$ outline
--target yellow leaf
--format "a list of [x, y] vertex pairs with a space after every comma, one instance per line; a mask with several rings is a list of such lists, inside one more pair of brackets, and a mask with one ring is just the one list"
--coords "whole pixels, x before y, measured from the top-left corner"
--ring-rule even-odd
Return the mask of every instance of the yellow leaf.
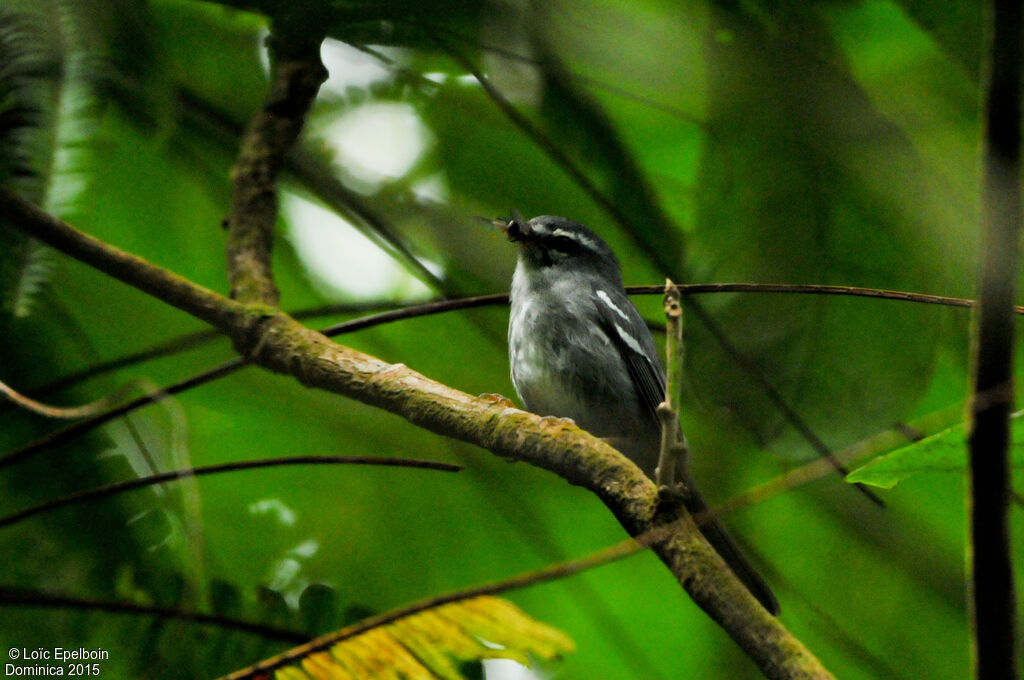
[[273, 675], [274, 680], [459, 680], [458, 664], [489, 658], [509, 658], [527, 664], [531, 658], [550, 661], [574, 650], [574, 643], [564, 633], [532, 619], [507, 601], [488, 595], [423, 609], [405, 616], [383, 616], [377, 625], [360, 624], [323, 637], [258, 665], [231, 675], [225, 680], [240, 680]]

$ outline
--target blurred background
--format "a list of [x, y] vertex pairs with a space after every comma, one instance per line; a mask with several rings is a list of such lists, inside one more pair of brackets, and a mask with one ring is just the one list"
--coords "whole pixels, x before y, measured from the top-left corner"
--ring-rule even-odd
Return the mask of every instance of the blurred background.
[[[558, 214], [590, 225], [621, 256], [626, 283], [767, 282], [852, 285], [971, 297], [976, 256], [982, 3], [947, 0], [832, 2], [597, 0], [438, 2], [3, 0], [0, 4], [0, 180], [76, 227], [218, 291], [226, 292], [221, 222], [230, 207], [228, 175], [241, 132], [267, 92], [269, 15], [284, 15], [329, 34], [321, 54], [330, 74], [283, 175], [274, 269], [286, 311], [314, 310], [305, 322], [318, 328], [377, 309], [508, 289], [515, 250], [476, 216]], [[408, 602], [581, 556], [625, 538], [599, 501], [548, 473], [418, 429], [393, 415], [248, 367], [0, 469], [0, 516], [100, 484], [172, 469], [263, 457], [320, 454], [404, 456], [459, 463], [459, 475], [390, 468], [296, 467], [240, 472], [154, 487], [46, 513], [0, 529], [0, 647], [96, 647], [110, 650], [103, 672], [114, 678], [215, 677], [286, 649], [289, 643], [215, 626], [81, 607], [10, 604], [12, 590], [216, 613], [307, 633], [323, 632]], [[906, 442], [870, 439], [904, 422], [921, 434], [958, 422], [967, 384], [969, 311], [873, 299], [736, 293], [693, 296], [687, 317], [687, 400], [683, 417], [696, 478], [711, 501], [718, 504], [819, 457], [807, 430], [832, 451], [861, 444], [862, 458]], [[884, 510], [834, 473], [724, 517], [780, 596], [783, 622], [841, 678], [965, 678], [970, 668], [964, 580], [964, 477], [958, 472], [916, 474], [882, 495]], [[197, 321], [0, 225], [0, 381], [53, 403], [74, 405], [100, 397], [132, 379], [160, 389], [235, 356], [219, 338], [46, 389], [58, 381], [204, 329]], [[578, 651], [559, 664], [530, 671], [507, 663], [466, 669], [472, 678], [756, 678], [760, 674], [731, 640], [697, 609], [653, 555], [644, 554], [581, 575], [509, 594], [526, 612], [571, 634]], [[339, 341], [472, 394], [513, 394], [505, 351], [507, 309], [496, 306], [401, 321], [342, 336]], [[61, 425], [7, 406], [0, 410], [0, 451], [12, 451]], [[660, 320], [659, 296], [633, 298], [651, 322]]]

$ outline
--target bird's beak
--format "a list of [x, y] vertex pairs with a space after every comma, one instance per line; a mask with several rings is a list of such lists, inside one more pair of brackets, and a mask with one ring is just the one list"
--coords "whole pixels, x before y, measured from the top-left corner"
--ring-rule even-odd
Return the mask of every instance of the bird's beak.
[[511, 218], [495, 218], [492, 223], [503, 231], [510, 241], [514, 242], [530, 236], [530, 231], [529, 224], [517, 210], [513, 209]]

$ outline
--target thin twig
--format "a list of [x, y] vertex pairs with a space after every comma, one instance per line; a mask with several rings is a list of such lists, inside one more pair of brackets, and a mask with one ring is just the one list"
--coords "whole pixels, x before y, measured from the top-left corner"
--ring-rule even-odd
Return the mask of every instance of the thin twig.
[[[683, 296], [711, 293], [803, 294], [860, 297], [946, 306], [968, 308], [972, 307], [977, 303], [970, 299], [909, 292], [851, 286], [777, 283], [700, 283], [696, 284], [677, 284]], [[632, 294], [660, 294], [664, 292], [663, 286], [648, 285], [628, 286], [626, 291]], [[1015, 306], [1014, 314], [1024, 315], [1024, 306]]]
[[[839, 473], [845, 477], [850, 471], [836, 458], [832, 449], [817, 435], [774, 386], [765, 377], [758, 367], [748, 358], [736, 349], [700, 305], [691, 305], [691, 309], [698, 315], [712, 334], [729, 354], [734, 363], [757, 382], [763, 392], [795, 430], [810, 444], [817, 454], [827, 461]], [[884, 501], [864, 484], [857, 484], [856, 488], [879, 507], [885, 507]]]
[[301, 633], [220, 615], [202, 613], [174, 608], [139, 604], [128, 602], [81, 598], [33, 590], [0, 586], [0, 607], [37, 607], [94, 611], [156, 617], [160, 619], [180, 620], [253, 634], [267, 639], [296, 644], [308, 641], [311, 636]]
[[[965, 308], [974, 307], [975, 300], [910, 292], [847, 286], [790, 284], [746, 283], [701, 283], [697, 284], [676, 284], [683, 295], [723, 293], [798, 294], [849, 296]], [[375, 315], [337, 325], [347, 332], [421, 316], [487, 305], [507, 304], [508, 295], [500, 293], [480, 296], [442, 300], [408, 306], [395, 302], [343, 303], [314, 307], [290, 312], [294, 319], [306, 319], [324, 316], [386, 309], [388, 314]], [[95, 365], [32, 390], [32, 394], [39, 396], [57, 392], [96, 376], [200, 346], [223, 335], [217, 330], [205, 330], [181, 336], [147, 349]], [[630, 295], [663, 294], [663, 287], [651, 285], [636, 285], [625, 288]], [[1016, 306], [1013, 311], [1018, 315], [1024, 315], [1024, 306]], [[323, 332], [331, 336], [338, 334], [331, 327]]]
[[687, 449], [685, 437], [681, 430], [679, 413], [682, 397], [684, 367], [683, 322], [681, 300], [679, 288], [673, 284], [671, 280], [667, 280], [664, 289], [664, 308], [666, 319], [666, 393], [663, 401], [658, 408], [658, 413], [662, 426], [661, 447], [656, 475], [658, 485], [664, 487], [672, 487], [677, 479], [677, 471], [682, 479], [686, 479]]
[[169, 471], [132, 479], [78, 492], [33, 506], [0, 519], [0, 528], [5, 528], [31, 517], [71, 505], [96, 500], [132, 490], [171, 481], [178, 481], [208, 475], [260, 468], [302, 465], [361, 465], [417, 468], [451, 472], [461, 471], [461, 466], [433, 461], [365, 456], [326, 456], [299, 456], [241, 461]]
[[507, 293], [498, 293], [477, 296], [430, 302], [394, 310], [387, 311], [357, 319], [347, 321], [325, 328], [321, 332], [328, 337], [335, 337], [339, 335], [369, 328], [396, 321], [410, 319], [439, 313], [473, 308], [508, 303], [509, 297]]
[[[247, 362], [240, 358], [235, 358], [219, 366], [139, 398], [96, 417], [43, 436], [0, 457], [0, 468], [21, 460], [44, 448], [62, 443], [149, 404], [228, 375], [245, 366]], [[968, 308], [974, 305], [974, 300], [907, 292], [844, 286], [829, 286], [789, 284], [731, 283], [676, 284], [683, 295], [719, 293], [755, 293], [833, 295], [863, 297], [896, 301]], [[346, 321], [323, 329], [325, 335], [332, 337], [397, 321], [456, 310], [508, 303], [508, 293], [498, 293], [472, 297], [437, 301], [401, 308]], [[626, 287], [629, 294], [663, 294], [663, 287], [646, 285]], [[810, 436], [817, 441], [816, 451], [820, 454], [830, 449], [811, 432]], [[773, 389], [768, 396], [775, 395], [784, 410], [789, 406]], [[1024, 307], [1016, 307], [1016, 314], [1024, 314]], [[790, 411], [790, 415], [802, 424], [802, 420]], [[315, 310], [310, 310], [309, 316], [315, 315]]]
[[69, 407], [55, 406], [38, 401], [15, 390], [4, 382], [0, 381], [0, 393], [7, 397], [12, 403], [25, 410], [48, 418], [73, 420], [93, 416], [110, 408], [122, 394], [132, 390], [138, 389], [140, 381], [132, 381], [118, 388], [114, 392], [94, 401], [84, 405]]
[[[52, 446], [62, 444], [138, 409], [169, 397], [229, 375], [250, 364], [247, 359], [236, 357], [218, 366], [138, 398], [98, 415], [58, 430], [53, 431], [0, 456], [0, 469], [28, 458]], [[498, 304], [507, 304], [509, 295], [504, 293], [428, 303], [379, 313], [329, 326], [321, 331], [326, 337], [334, 337], [398, 320], [412, 318], [440, 312]]]
[[168, 397], [228, 375], [247, 365], [248, 361], [240, 357], [228, 361], [212, 369], [134, 399], [108, 411], [46, 434], [5, 454], [0, 457], [0, 469], [24, 460], [52, 446], [62, 444], [149, 404], [156, 403]]

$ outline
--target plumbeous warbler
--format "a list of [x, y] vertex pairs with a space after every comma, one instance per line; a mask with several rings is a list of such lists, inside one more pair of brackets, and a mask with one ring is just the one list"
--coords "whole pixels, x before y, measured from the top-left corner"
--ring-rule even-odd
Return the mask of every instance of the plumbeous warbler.
[[[512, 219], [495, 221], [518, 247], [518, 259], [511, 286], [511, 309], [508, 335], [511, 375], [516, 391], [527, 409], [536, 414], [569, 418], [591, 434], [606, 439], [653, 479], [660, 449], [661, 428], [656, 409], [665, 397], [665, 376], [651, 333], [624, 291], [619, 261], [606, 243], [586, 227], [563, 217], [541, 216], [526, 221], [516, 214]], [[780, 608], [770, 589], [743, 554], [721, 523], [714, 517], [689, 478], [683, 479], [688, 489], [686, 504], [692, 515], [708, 518], [699, 529], [748, 589], [766, 609], [776, 615]]]

